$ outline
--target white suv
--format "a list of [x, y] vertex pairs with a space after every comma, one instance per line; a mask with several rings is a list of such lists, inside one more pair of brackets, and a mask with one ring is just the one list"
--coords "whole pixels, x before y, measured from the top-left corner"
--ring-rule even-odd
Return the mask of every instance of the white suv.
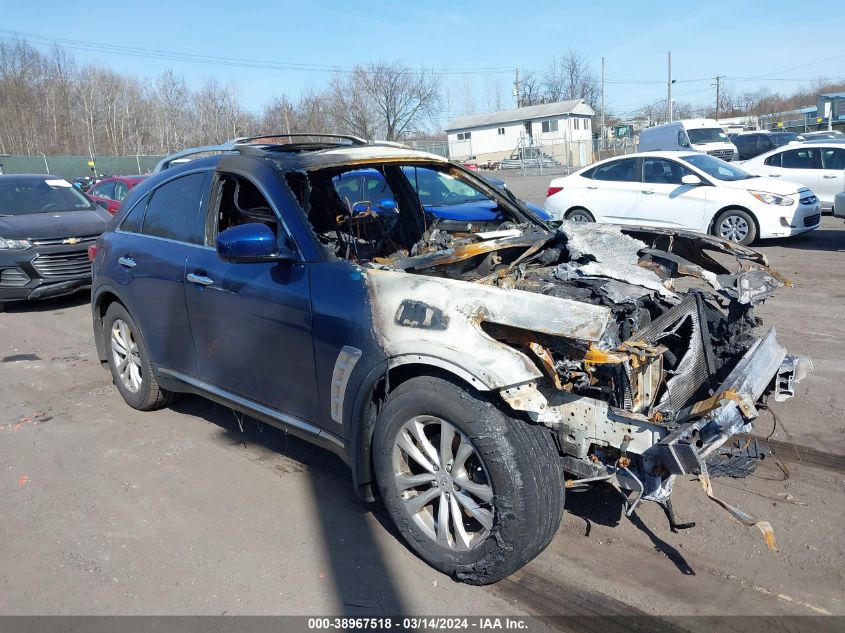
[[754, 176], [735, 165], [702, 153], [680, 152], [644, 152], [605, 160], [565, 177], [555, 179], [550, 184], [544, 209], [556, 219], [685, 228], [722, 237], [735, 242], [749, 244], [756, 239], [790, 236], [817, 229], [821, 216], [819, 201], [811, 190], [791, 181]]

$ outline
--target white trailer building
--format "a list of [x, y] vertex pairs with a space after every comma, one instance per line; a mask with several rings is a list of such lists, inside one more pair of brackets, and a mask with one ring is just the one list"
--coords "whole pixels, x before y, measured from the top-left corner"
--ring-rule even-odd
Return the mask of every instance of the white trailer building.
[[582, 99], [578, 99], [459, 117], [449, 122], [446, 128], [450, 158], [457, 160], [465, 160], [472, 157], [480, 162], [501, 160], [510, 157], [522, 148], [533, 147], [562, 164], [574, 166], [586, 165], [592, 162], [592, 136], [591, 117], [595, 116], [595, 111]]

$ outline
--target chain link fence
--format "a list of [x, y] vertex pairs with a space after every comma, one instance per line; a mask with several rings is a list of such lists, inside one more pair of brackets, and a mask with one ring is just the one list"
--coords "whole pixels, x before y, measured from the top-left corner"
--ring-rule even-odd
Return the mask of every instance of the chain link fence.
[[54, 175], [70, 180], [79, 177], [95, 175], [134, 175], [148, 173], [164, 157], [148, 155], [107, 156], [92, 158], [88, 156], [55, 156], [41, 154], [33, 156], [13, 155], [0, 155], [0, 173], [9, 174], [29, 173]]

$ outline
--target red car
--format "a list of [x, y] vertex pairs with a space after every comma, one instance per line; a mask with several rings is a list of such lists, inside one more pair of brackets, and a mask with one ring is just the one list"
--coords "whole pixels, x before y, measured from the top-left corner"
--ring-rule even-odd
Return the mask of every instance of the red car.
[[139, 176], [109, 177], [103, 179], [89, 189], [86, 193], [94, 202], [99, 204], [104, 207], [113, 215], [119, 208], [122, 201], [131, 189], [148, 177], [140, 174]]

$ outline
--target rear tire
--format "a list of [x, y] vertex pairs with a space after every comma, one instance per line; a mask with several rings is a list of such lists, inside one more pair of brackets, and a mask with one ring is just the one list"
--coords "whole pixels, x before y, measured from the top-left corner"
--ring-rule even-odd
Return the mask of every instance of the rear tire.
[[172, 402], [176, 395], [159, 387], [151, 364], [149, 352], [140, 330], [123, 305], [116, 302], [110, 305], [103, 320], [104, 335], [108, 351], [108, 364], [116, 387], [127, 404], [135, 409], [147, 411], [163, 408]]
[[713, 224], [712, 234], [727, 240], [747, 246], [753, 243], [757, 237], [757, 227], [756, 222], [751, 214], [741, 209], [727, 209], [718, 215]]
[[595, 219], [591, 213], [585, 209], [581, 208], [573, 208], [565, 213], [564, 218], [566, 220], [575, 222], [594, 223]]
[[467, 583], [481, 585], [495, 582], [517, 571], [546, 548], [560, 525], [565, 493], [563, 474], [550, 430], [509, 415], [487, 399], [442, 377], [423, 376], [410, 379], [391, 392], [378, 418], [374, 435], [373, 460], [376, 477], [384, 504], [409, 546], [432, 567]]

